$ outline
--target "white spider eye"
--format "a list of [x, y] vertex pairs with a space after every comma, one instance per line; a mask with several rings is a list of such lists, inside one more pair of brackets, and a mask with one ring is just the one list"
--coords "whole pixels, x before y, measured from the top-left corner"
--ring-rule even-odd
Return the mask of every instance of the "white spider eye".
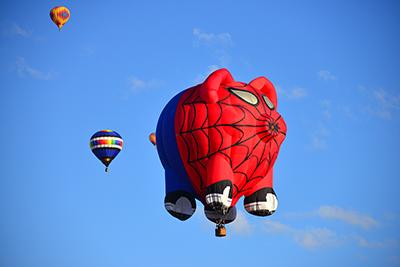
[[275, 108], [274, 105], [269, 98], [265, 95], [263, 95], [263, 98], [266, 104], [270, 110], [273, 110]]
[[254, 94], [248, 91], [238, 89], [230, 88], [229, 89], [231, 93], [232, 93], [244, 101], [252, 105], [257, 105], [259, 100], [258, 99]]

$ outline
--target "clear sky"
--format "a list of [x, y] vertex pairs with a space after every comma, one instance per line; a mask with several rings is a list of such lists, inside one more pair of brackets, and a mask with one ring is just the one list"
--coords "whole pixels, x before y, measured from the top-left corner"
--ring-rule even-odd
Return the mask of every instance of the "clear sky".
[[[53, 267], [204, 266], [208, 264], [229, 266], [400, 266], [400, 140], [400, 4], [395, 1], [142, 1], [0, 1], [0, 139], [2, 143], [0, 179], [0, 267]], [[163, 170], [155, 149], [148, 141], [148, 134], [154, 130], [162, 108], [176, 93], [203, 80], [210, 71], [220, 67], [228, 68], [236, 80], [246, 82], [264, 74], [278, 88], [279, 110], [287, 122], [288, 133], [275, 166], [275, 187], [279, 201], [278, 211], [271, 217], [259, 218], [247, 214], [239, 200], [237, 221], [229, 226], [227, 238], [214, 238], [214, 226], [206, 220], [200, 203], [191, 220], [181, 222], [170, 216], [163, 208], [164, 190]], [[88, 144], [91, 134], [102, 129], [114, 129], [126, 140], [124, 148], [107, 173], [91, 152]], [[56, 5], [65, 5], [71, 10], [71, 17], [60, 33], [49, 17], [49, 10]]]

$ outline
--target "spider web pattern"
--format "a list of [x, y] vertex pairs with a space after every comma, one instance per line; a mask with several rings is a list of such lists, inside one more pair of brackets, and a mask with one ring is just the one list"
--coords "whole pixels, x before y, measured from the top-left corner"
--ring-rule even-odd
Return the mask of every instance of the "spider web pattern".
[[240, 89], [250, 91], [259, 98], [258, 106], [254, 106], [245, 102], [225, 88], [219, 88], [224, 91], [217, 103], [209, 104], [202, 100], [197, 87], [189, 89], [183, 94], [177, 108], [175, 123], [175, 129], [177, 137], [177, 141], [182, 160], [191, 182], [198, 194], [204, 198], [205, 187], [210, 184], [210, 177], [207, 177], [207, 166], [211, 159], [219, 156], [221, 168], [225, 168], [227, 173], [231, 173], [230, 177], [211, 177], [211, 180], [231, 179], [233, 186], [233, 194], [232, 198], [233, 204], [243, 195], [251, 193], [252, 188], [266, 176], [273, 166], [278, 154], [280, 146], [286, 136], [286, 126], [281, 116], [274, 110], [270, 110], [262, 99], [262, 92], [244, 84], [240, 84]]

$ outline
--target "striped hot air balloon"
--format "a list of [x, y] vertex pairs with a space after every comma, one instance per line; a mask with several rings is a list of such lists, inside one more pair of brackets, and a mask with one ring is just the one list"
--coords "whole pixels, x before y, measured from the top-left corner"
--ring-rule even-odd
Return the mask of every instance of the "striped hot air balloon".
[[58, 6], [51, 9], [50, 14], [50, 16], [52, 20], [57, 26], [59, 29], [60, 31], [63, 26], [69, 19], [70, 17], [70, 13], [69, 9], [63, 6]]
[[107, 173], [109, 165], [122, 149], [123, 144], [123, 140], [121, 136], [116, 132], [112, 130], [102, 130], [97, 132], [91, 137], [90, 142], [90, 147], [95, 156], [106, 166], [105, 170]]

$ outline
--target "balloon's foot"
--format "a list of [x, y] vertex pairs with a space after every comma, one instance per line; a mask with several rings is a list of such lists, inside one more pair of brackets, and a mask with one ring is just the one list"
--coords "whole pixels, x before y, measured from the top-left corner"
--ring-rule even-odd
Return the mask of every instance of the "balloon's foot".
[[225, 237], [226, 235], [226, 229], [224, 225], [220, 224], [218, 224], [217, 226], [216, 224], [215, 235], [217, 237]]

